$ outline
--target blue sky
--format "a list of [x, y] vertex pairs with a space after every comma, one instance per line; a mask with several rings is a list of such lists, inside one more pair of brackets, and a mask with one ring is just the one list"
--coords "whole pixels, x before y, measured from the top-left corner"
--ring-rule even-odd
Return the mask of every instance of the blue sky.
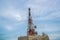
[[17, 40], [18, 36], [22, 36], [26, 35], [27, 30], [27, 26], [28, 14], [28, 9], [30, 6], [31, 10], [31, 14], [33, 21], [33, 22], [37, 27], [36, 31], [38, 32], [38, 35], [41, 35], [43, 31], [44, 32], [47, 34], [48, 34], [48, 35], [51, 40], [60, 40], [60, 0], [0, 0], [0, 40]]

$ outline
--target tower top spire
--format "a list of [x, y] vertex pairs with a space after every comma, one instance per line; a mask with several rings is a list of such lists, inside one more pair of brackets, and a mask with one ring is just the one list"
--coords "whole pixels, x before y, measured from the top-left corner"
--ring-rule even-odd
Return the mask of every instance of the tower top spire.
[[30, 8], [29, 9], [30, 11]]
[[29, 7], [28, 11], [29, 9], [29, 16], [31, 16], [30, 11], [31, 9]]
[[29, 19], [28, 17], [28, 23], [31, 24], [32, 24], [32, 20], [30, 10], [32, 9], [28, 8], [28, 15]]

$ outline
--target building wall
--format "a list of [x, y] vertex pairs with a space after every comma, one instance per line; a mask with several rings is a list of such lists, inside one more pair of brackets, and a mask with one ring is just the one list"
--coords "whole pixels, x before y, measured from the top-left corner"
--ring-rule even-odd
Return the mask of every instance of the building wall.
[[36, 35], [34, 36], [30, 36], [26, 37], [28, 36], [20, 37], [19, 36], [18, 40], [49, 40], [49, 39], [48, 35], [40, 36], [39, 34], [38, 36]]
[[25, 37], [19, 37], [18, 40], [27, 40], [27, 36], [23, 36]]
[[40, 40], [41, 40], [41, 36], [27, 36], [29, 37], [25, 36], [23, 37], [19, 37], [18, 40], [37, 40], [35, 39]]

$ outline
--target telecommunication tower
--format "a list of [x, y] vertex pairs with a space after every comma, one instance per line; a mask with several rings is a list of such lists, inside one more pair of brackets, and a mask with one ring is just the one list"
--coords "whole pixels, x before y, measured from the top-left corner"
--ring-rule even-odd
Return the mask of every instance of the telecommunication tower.
[[37, 33], [35, 30], [36, 26], [33, 25], [35, 24], [33, 24], [31, 15], [30, 11], [31, 9], [29, 7], [28, 12], [28, 30], [27, 34], [30, 35], [36, 35]]

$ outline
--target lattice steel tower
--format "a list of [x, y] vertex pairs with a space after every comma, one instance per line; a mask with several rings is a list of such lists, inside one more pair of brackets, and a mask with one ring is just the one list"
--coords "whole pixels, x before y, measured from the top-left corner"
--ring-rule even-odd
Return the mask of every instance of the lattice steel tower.
[[33, 25], [35, 24], [33, 24], [31, 15], [30, 11], [31, 9], [29, 7], [28, 12], [28, 30], [27, 34], [30, 35], [36, 35], [37, 33], [35, 30], [36, 26]]

